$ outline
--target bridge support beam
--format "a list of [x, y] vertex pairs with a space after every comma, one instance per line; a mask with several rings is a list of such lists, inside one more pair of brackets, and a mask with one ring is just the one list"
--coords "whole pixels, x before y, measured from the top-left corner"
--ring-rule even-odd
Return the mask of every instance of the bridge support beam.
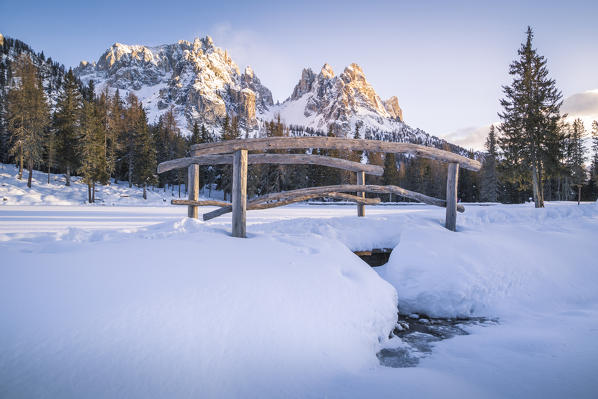
[[247, 197], [247, 173], [248, 157], [247, 150], [235, 150], [233, 158], [233, 172], [232, 195], [232, 237], [246, 238], [246, 219]]
[[[191, 201], [199, 201], [199, 165], [193, 164], [188, 166], [188, 199]], [[198, 206], [188, 206], [188, 217], [198, 219]]]
[[[365, 172], [361, 171], [357, 171], [359, 172], [356, 172], [356, 178], [357, 176], [356, 183], [358, 185], [365, 185]], [[358, 203], [357, 206], [357, 216], [360, 217], [364, 217], [365, 215], [365, 205], [362, 203]], [[365, 198], [365, 192], [358, 192], [357, 195], [359, 197]]]
[[446, 214], [445, 227], [449, 230], [456, 231], [457, 203], [458, 174], [459, 170], [459, 163], [449, 163], [448, 166], [447, 180], [446, 203]]

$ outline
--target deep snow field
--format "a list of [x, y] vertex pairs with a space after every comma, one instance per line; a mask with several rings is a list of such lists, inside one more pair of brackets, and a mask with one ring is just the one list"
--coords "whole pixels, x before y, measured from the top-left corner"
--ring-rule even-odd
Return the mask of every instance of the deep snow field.
[[[596, 366], [598, 359], [598, 204], [550, 203], [539, 211], [528, 205], [468, 205], [458, 217], [456, 234], [443, 229], [444, 209], [421, 205], [367, 206], [365, 218], [357, 218], [355, 206], [304, 204], [248, 213], [248, 239], [230, 238], [230, 214], [205, 223], [185, 218], [186, 207], [165, 206], [159, 193], [149, 206], [82, 206], [77, 193], [35, 188], [70, 205], [57, 206], [17, 205], [35, 202], [9, 171], [0, 180], [0, 195], [8, 205], [0, 205], [0, 398], [58, 397], [62, 398], [119, 397], [290, 397], [593, 398], [598, 397]], [[466, 327], [468, 334], [436, 342], [431, 353], [423, 355], [415, 368], [382, 367], [376, 355], [382, 348], [404, 348], [418, 352], [398, 337], [388, 338], [397, 321], [397, 305], [401, 314], [416, 313], [433, 317], [485, 317], [498, 322]], [[389, 263], [374, 270], [353, 254], [353, 250], [394, 247]]]

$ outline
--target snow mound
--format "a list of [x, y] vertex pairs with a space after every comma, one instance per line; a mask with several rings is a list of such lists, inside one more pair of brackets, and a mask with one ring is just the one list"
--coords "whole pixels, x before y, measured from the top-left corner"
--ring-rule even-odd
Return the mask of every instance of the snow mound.
[[377, 269], [382, 277], [393, 284], [398, 292], [400, 313], [422, 313], [433, 317], [512, 316], [515, 309], [528, 308], [547, 310], [574, 304], [598, 302], [598, 274], [593, 263], [587, 261], [587, 254], [572, 248], [593, 248], [598, 237], [598, 209], [592, 204], [573, 205], [549, 203], [546, 209], [538, 210], [529, 205], [468, 208], [466, 214], [460, 217], [458, 234], [451, 233], [438, 224], [410, 226], [401, 236], [401, 241], [393, 252], [387, 265]]
[[195, 220], [183, 219], [148, 228], [133, 234], [89, 233], [74, 228], [54, 242], [48, 241], [34, 247], [3, 245], [0, 273], [0, 385], [5, 396], [96, 397], [286, 397], [303, 389], [302, 385], [339, 372], [355, 372], [377, 366], [376, 353], [396, 322], [396, 291], [337, 240], [324, 240], [314, 235], [297, 242], [264, 234], [255, 234], [248, 240], [237, 239]]

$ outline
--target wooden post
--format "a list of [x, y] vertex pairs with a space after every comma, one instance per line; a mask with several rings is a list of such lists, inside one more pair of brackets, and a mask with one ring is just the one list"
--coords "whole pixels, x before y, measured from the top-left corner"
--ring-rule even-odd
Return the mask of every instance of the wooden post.
[[[359, 171], [355, 173], [357, 178], [356, 181], [357, 185], [365, 185], [365, 172], [363, 171]], [[358, 202], [357, 207], [357, 216], [360, 217], [364, 217], [365, 215], [365, 205], [363, 204], [359, 204]], [[357, 195], [359, 197], [365, 198], [365, 192], [358, 192]]]
[[248, 162], [247, 151], [242, 149], [234, 151], [233, 166], [232, 204], [232, 237], [246, 238], [246, 218], [247, 196], [247, 166]]
[[[199, 164], [191, 164], [188, 168], [188, 199], [192, 201], [199, 201]], [[198, 206], [188, 206], [188, 217], [198, 219]]]
[[458, 181], [459, 163], [449, 163], [448, 166], [447, 180], [446, 203], [446, 216], [445, 227], [452, 231], [456, 231], [457, 202], [457, 191]]

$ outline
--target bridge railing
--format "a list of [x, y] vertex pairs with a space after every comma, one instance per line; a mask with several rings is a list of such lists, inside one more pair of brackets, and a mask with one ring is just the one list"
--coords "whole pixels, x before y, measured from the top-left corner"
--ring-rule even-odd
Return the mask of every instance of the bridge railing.
[[[329, 137], [277, 137], [271, 138], [244, 139], [193, 145], [191, 149], [191, 157], [177, 159], [164, 162], [158, 166], [158, 173], [180, 168], [188, 168], [189, 200], [172, 200], [173, 205], [188, 205], [188, 217], [198, 218], [198, 207], [206, 205], [219, 205], [219, 209], [202, 215], [205, 221], [232, 211], [232, 236], [239, 237], [246, 237], [246, 210], [264, 209], [320, 197], [343, 198], [357, 203], [358, 216], [365, 216], [364, 205], [378, 203], [379, 199], [365, 199], [365, 193], [391, 193], [432, 205], [446, 207], [446, 229], [456, 231], [456, 213], [464, 211], [463, 205], [457, 205], [457, 188], [459, 167], [478, 172], [482, 166], [479, 162], [454, 153], [430, 147], [408, 143], [396, 143], [374, 140], [352, 139]], [[275, 150], [308, 149], [310, 148], [393, 153], [404, 153], [448, 163], [446, 200], [431, 197], [396, 186], [366, 185], [365, 174], [381, 176], [385, 170], [381, 167], [327, 156], [304, 154], [277, 154], [259, 153], [260, 151]], [[355, 172], [357, 184], [315, 187], [270, 194], [247, 201], [247, 164], [297, 164], [326, 166]], [[232, 203], [216, 201], [199, 201], [199, 165], [232, 164], [233, 168]], [[357, 195], [346, 194], [355, 191]], [[258, 153], [248, 154], [250, 150]]]

